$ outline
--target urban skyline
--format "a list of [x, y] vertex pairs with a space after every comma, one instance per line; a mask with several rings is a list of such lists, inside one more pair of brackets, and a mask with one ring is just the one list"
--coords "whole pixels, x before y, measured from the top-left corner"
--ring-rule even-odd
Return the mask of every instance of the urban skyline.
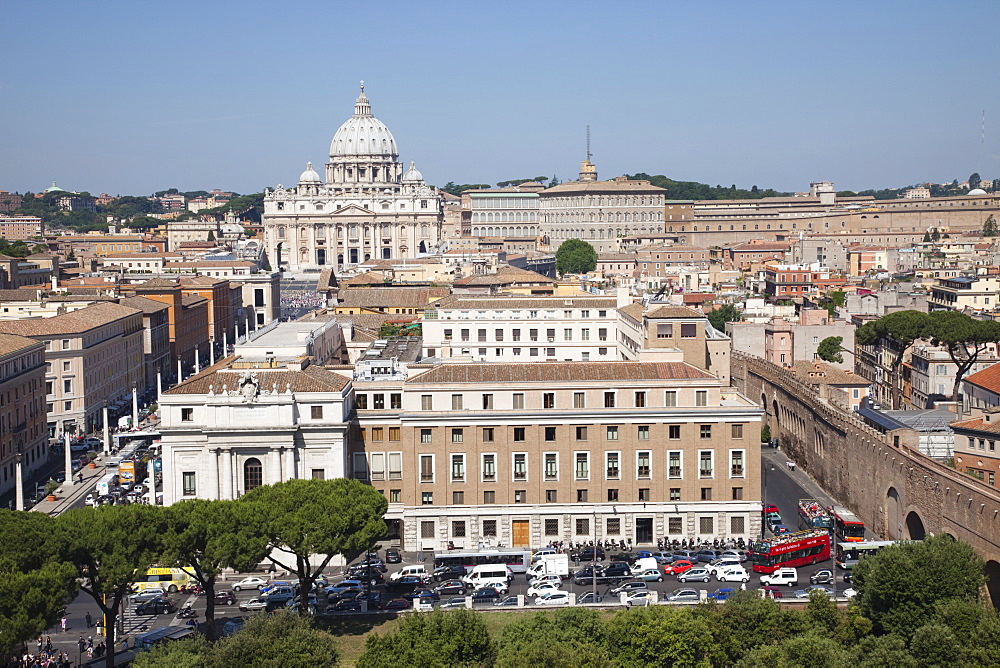
[[29, 4], [9, 9], [2, 52], [12, 66], [0, 80], [10, 120], [0, 132], [8, 157], [0, 167], [0, 188], [38, 192], [54, 180], [67, 189], [139, 194], [172, 187], [184, 190], [218, 187], [245, 193], [292, 182], [308, 160], [323, 165], [332, 133], [352, 107], [359, 80], [365, 79], [374, 114], [403, 139], [399, 157], [415, 161], [429, 183], [483, 182], [543, 175], [572, 179], [585, 152], [585, 126], [592, 126], [594, 161], [603, 176], [644, 171], [681, 180], [795, 191], [818, 179], [833, 180], [840, 189], [879, 188], [1000, 173], [1000, 153], [993, 129], [1000, 107], [996, 88], [982, 85], [997, 49], [988, 31], [999, 9], [991, 3], [970, 3], [961, 12], [930, 4], [846, 5], [835, 15], [785, 2], [751, 7], [724, 3], [708, 18], [693, 7], [636, 3], [613, 9], [597, 4], [509, 5], [501, 16], [483, 6], [436, 3], [433, 12], [402, 6], [380, 14], [350, 4], [316, 8], [309, 14], [268, 12], [262, 4], [177, 4], [170, 21], [142, 7], [116, 3], [82, 7], [58, 2], [43, 14]]

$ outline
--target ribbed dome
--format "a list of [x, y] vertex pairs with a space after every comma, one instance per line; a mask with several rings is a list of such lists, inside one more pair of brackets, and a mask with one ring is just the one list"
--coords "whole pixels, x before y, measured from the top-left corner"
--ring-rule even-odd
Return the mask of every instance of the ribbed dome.
[[420, 171], [417, 170], [413, 161], [411, 161], [409, 168], [404, 174], [402, 178], [402, 182], [423, 182], [423, 177]]
[[321, 184], [322, 182], [318, 173], [314, 170], [311, 162], [308, 162], [306, 169], [299, 177], [299, 184]]
[[966, 195], [973, 196], [980, 196], [987, 195], [987, 192], [985, 190], [978, 188], [971, 190]]
[[330, 151], [331, 159], [340, 156], [363, 156], [378, 155], [397, 158], [398, 153], [394, 138], [388, 128], [371, 114], [370, 104], [366, 96], [362, 84], [361, 95], [357, 98], [354, 115], [337, 130], [331, 144]]

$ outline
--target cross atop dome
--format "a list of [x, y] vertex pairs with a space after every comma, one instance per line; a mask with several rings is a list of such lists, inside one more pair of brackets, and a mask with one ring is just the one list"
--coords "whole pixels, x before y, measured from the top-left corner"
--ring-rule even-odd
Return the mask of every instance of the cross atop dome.
[[364, 82], [362, 79], [360, 87], [360, 94], [356, 101], [354, 117], [369, 117], [372, 115], [369, 101], [364, 92]]

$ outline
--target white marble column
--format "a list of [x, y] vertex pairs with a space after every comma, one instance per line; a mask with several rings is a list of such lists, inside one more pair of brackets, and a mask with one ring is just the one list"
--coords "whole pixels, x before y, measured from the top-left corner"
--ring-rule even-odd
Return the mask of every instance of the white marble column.
[[282, 482], [282, 460], [283, 448], [278, 449], [272, 449], [268, 458], [269, 460], [267, 468], [270, 469], [264, 478], [265, 484], [273, 484]]
[[177, 383], [179, 384], [182, 380], [182, 361], [179, 357], [177, 363]]
[[283, 471], [283, 480], [289, 480], [299, 477], [296, 468], [296, 449], [293, 447], [283, 449], [282, 456], [284, 460]]
[[211, 484], [207, 498], [212, 499], [223, 499], [222, 492], [220, 485], [220, 449], [214, 448], [209, 450], [209, 467]]
[[23, 470], [22, 462], [23, 456], [19, 451], [15, 456], [15, 470], [16, 474], [15, 485], [15, 492], [16, 496], [15, 503], [15, 509], [22, 512], [24, 508]]
[[196, 374], [200, 372], [200, 353], [199, 348], [200, 347], [196, 346], [194, 352], [194, 357], [195, 361], [194, 372]]
[[106, 454], [110, 453], [111, 448], [110, 437], [110, 430], [108, 410], [106, 402], [103, 408], [103, 453]]
[[235, 489], [233, 473], [233, 457], [231, 449], [227, 448], [220, 448], [220, 455], [219, 470], [222, 476], [221, 487], [222, 499], [231, 500], [235, 499]]
[[69, 432], [64, 432], [64, 443], [65, 477], [64, 487], [74, 487], [72, 460], [72, 457], [70, 445], [71, 438]]
[[134, 385], [132, 391], [132, 426], [134, 429], [139, 427], [138, 411], [137, 389]]
[[159, 403], [161, 399], [162, 391], [162, 382], [161, 373], [158, 369], [156, 376], [156, 386], [157, 394], [156, 392], [157, 403]]

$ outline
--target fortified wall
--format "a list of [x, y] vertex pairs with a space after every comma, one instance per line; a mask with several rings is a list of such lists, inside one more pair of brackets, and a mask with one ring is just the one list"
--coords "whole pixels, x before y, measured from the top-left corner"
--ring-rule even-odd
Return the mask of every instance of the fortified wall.
[[925, 535], [945, 533], [970, 543], [987, 561], [988, 589], [995, 605], [1000, 607], [1000, 493], [997, 489], [923, 455], [917, 448], [917, 433], [906, 428], [882, 434], [866, 425], [834, 397], [835, 389], [822, 385], [820, 392], [783, 368], [767, 361], [733, 352], [731, 382], [747, 397], [760, 401], [766, 412], [766, 419], [782, 450], [835, 498], [839, 500], [884, 539], [922, 539]]

